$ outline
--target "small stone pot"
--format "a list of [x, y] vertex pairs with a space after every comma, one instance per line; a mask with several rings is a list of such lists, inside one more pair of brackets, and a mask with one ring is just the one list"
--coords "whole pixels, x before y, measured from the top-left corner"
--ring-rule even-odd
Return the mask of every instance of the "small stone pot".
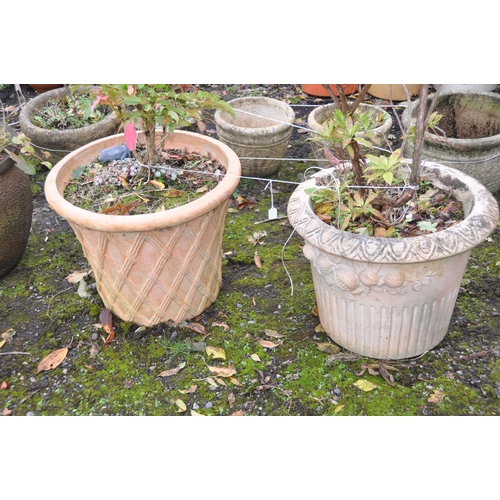
[[47, 102], [52, 99], [62, 99], [66, 97], [67, 91], [64, 87], [44, 92], [32, 99], [22, 108], [19, 119], [21, 131], [30, 139], [38, 152], [47, 151], [52, 155], [47, 159], [54, 165], [69, 153], [84, 145], [104, 137], [115, 134], [118, 130], [120, 122], [116, 114], [112, 113], [99, 122], [88, 126], [75, 129], [57, 130], [50, 130], [41, 128], [32, 124], [32, 119]]
[[28, 240], [31, 227], [33, 206], [30, 176], [19, 169], [11, 158], [3, 152], [0, 161], [0, 277], [4, 276], [15, 268], [23, 256]]
[[216, 127], [219, 140], [230, 147], [240, 158], [243, 176], [266, 177], [276, 172], [280, 166], [280, 158], [284, 158], [292, 131], [292, 124], [295, 118], [295, 114], [291, 107], [284, 102], [275, 99], [264, 97], [243, 97], [228, 102], [235, 109], [236, 117], [232, 117], [226, 112], [216, 111], [215, 116]]
[[[380, 107], [367, 104], [359, 104], [360, 111], [371, 111], [373, 115], [374, 125], [374, 133], [376, 137], [381, 139], [381, 147], [384, 147], [392, 126], [392, 117]], [[336, 104], [330, 104], [319, 106], [312, 111], [308, 117], [308, 127], [314, 132], [312, 133], [321, 131], [324, 122], [328, 119], [332, 117], [336, 108]], [[315, 141], [311, 140], [311, 146], [314, 157], [320, 162], [324, 164], [328, 164], [324, 151], [324, 147], [330, 147], [327, 141]], [[372, 153], [373, 151], [360, 147], [364, 153]]]
[[[494, 194], [500, 189], [500, 95], [492, 92], [485, 92], [459, 90], [440, 93], [434, 110], [443, 116], [438, 126], [446, 134], [426, 132], [422, 152], [422, 158], [455, 168], [478, 180]], [[402, 122], [406, 131], [416, 120], [416, 115], [419, 99], [417, 99], [402, 113]], [[405, 157], [412, 158], [414, 147], [412, 142], [407, 142], [404, 152]]]

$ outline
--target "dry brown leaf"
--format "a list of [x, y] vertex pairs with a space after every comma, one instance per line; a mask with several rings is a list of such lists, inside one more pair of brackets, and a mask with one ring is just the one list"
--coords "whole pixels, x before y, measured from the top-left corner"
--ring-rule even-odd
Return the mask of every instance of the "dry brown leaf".
[[278, 333], [277, 331], [273, 330], [266, 329], [264, 332], [266, 336], [277, 338], [282, 338], [286, 337], [286, 335]]
[[161, 182], [156, 180], [150, 180], [149, 183], [153, 185], [155, 187], [159, 189], [164, 189], [165, 187], [164, 183]]
[[319, 350], [328, 354], [335, 354], [339, 352], [340, 351], [340, 347], [334, 344], [329, 342], [324, 342], [326, 343], [318, 343], [316, 344]]
[[190, 394], [195, 393], [198, 387], [197, 385], [191, 385], [189, 389], [185, 390], [183, 390], [179, 389], [179, 392], [183, 394]]
[[113, 326], [112, 325], [112, 314], [110, 310], [106, 308], [102, 308], [100, 314], [99, 319], [103, 328], [108, 334], [108, 336], [104, 343], [103, 347], [105, 347], [113, 340], [115, 335]]
[[257, 362], [260, 362], [261, 361], [260, 357], [256, 354], [255, 353], [250, 355], [251, 359]]
[[124, 387], [129, 389], [133, 387], [133, 381], [130, 379], [126, 379], [124, 383]]
[[240, 387], [244, 387], [242, 386], [244, 385], [235, 378], [234, 377], [230, 377], [229, 380], [232, 384]]
[[270, 341], [262, 340], [258, 340], [258, 342], [262, 347], [272, 349], [276, 347], [281, 344], [276, 344]]
[[244, 416], [243, 411], [241, 410], [239, 410], [231, 414], [231, 416]]
[[212, 377], [207, 377], [206, 380], [209, 384], [210, 385], [214, 387], [218, 387], [218, 385]]
[[230, 328], [227, 324], [218, 322], [213, 322], [212, 325], [212, 327], [216, 326], [221, 327], [225, 330], [223, 331], [229, 331], [230, 329]]
[[182, 191], [173, 189], [169, 189], [171, 190], [166, 191], [164, 195], [167, 197], [178, 197], [182, 195], [183, 193]]
[[12, 411], [7, 408], [4, 408], [3, 412], [3, 416], [8, 416], [12, 415]]
[[97, 344], [93, 342], [89, 350], [89, 357], [94, 357], [98, 354], [99, 350]]
[[236, 374], [236, 371], [232, 366], [228, 367], [224, 367], [208, 366], [207, 364], [207, 366], [211, 372], [215, 375], [219, 377], [230, 377], [235, 374]]
[[54, 369], [64, 360], [68, 352], [68, 346], [63, 348], [59, 349], [52, 352], [44, 358], [42, 360], [39, 364], [37, 369], [37, 373]]
[[428, 402], [437, 404], [444, 400], [445, 395], [444, 391], [435, 389], [432, 395], [428, 398]]
[[185, 412], [187, 409], [186, 405], [185, 404], [181, 399], [177, 399], [176, 401], [175, 399], [175, 404], [176, 404], [178, 408], [178, 412], [181, 413]]
[[262, 262], [258, 254], [258, 252], [255, 252], [254, 257], [254, 261], [256, 265], [258, 268], [262, 268]]
[[231, 392], [228, 396], [228, 401], [230, 409], [231, 408], [233, 407], [236, 400], [234, 393]]
[[217, 377], [215, 378], [216, 382], [225, 387], [227, 387], [227, 385], [222, 378]]
[[78, 271], [75, 271], [71, 273], [65, 278], [68, 282], [73, 284], [77, 283], [90, 274], [91, 274], [92, 270], [82, 270]]
[[0, 386], [0, 390], [4, 390], [8, 388], [8, 386], [7, 382], [3, 381]]
[[16, 332], [15, 331], [13, 328], [9, 328], [8, 330], [1, 334], [2, 341], [1, 339], [0, 344], [0, 349], [6, 342], [10, 342]]
[[202, 324], [191, 322], [181, 326], [184, 326], [195, 332], [199, 333], [203, 335], [206, 333], [205, 330], [205, 329]]
[[196, 193], [203, 193], [208, 191], [208, 186], [203, 186], [196, 190]]
[[175, 375], [182, 369], [186, 366], [186, 363], [185, 362], [181, 362], [177, 367], [167, 370], [161, 372], [158, 376], [161, 377], [169, 377]]
[[379, 370], [380, 374], [389, 385], [394, 387], [396, 384], [393, 377], [389, 372], [386, 366], [381, 362], [379, 362]]

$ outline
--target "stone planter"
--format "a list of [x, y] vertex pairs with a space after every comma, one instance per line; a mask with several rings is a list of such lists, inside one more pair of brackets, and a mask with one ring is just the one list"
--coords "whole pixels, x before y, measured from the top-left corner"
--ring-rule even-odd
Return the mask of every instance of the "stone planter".
[[75, 129], [57, 130], [50, 130], [41, 128], [32, 124], [32, 119], [49, 100], [56, 98], [63, 99], [67, 94], [65, 87], [44, 92], [32, 99], [22, 108], [19, 120], [20, 128], [25, 135], [30, 138], [37, 151], [47, 151], [52, 154], [48, 160], [54, 165], [70, 152], [84, 145], [96, 140], [117, 133], [120, 123], [114, 112], [99, 122], [85, 127]]
[[279, 169], [281, 163], [280, 158], [284, 158], [292, 131], [292, 125], [295, 118], [295, 114], [290, 106], [284, 102], [275, 99], [264, 97], [245, 97], [229, 101], [235, 110], [236, 118], [232, 118], [227, 112], [216, 111], [215, 116], [216, 128], [219, 140], [226, 144], [237, 153], [241, 160], [242, 176], [265, 177], [271, 175]]
[[464, 204], [465, 220], [449, 229], [429, 235], [398, 239], [368, 237], [341, 231], [321, 221], [314, 213], [310, 197], [303, 191], [316, 185], [317, 178], [329, 176], [333, 169], [322, 170], [295, 190], [288, 204], [288, 217], [293, 227], [305, 239], [304, 254], [310, 260], [317, 303], [321, 324], [332, 340], [347, 349], [363, 356], [381, 359], [399, 359], [417, 356], [436, 346], [446, 334], [471, 249], [480, 243], [496, 228], [498, 220], [498, 204], [489, 191], [477, 181], [457, 170], [434, 163], [424, 163], [422, 176], [436, 186], [453, 193]]
[[[360, 104], [358, 109], [362, 111], [368, 110], [372, 112], [374, 123], [374, 129], [375, 136], [381, 139], [381, 148], [387, 143], [383, 138], [389, 135], [392, 125], [392, 119], [388, 113], [381, 108], [377, 106], [366, 104]], [[321, 131], [323, 123], [328, 119], [332, 117], [336, 108], [335, 104], [329, 104], [316, 107], [308, 116], [308, 127], [313, 131]], [[326, 141], [310, 141], [313, 154], [316, 159], [323, 163], [327, 162], [324, 152], [324, 147], [330, 147]], [[373, 153], [373, 150], [366, 150], [363, 146], [362, 149], [363, 152]]]
[[[445, 92], [439, 95], [435, 110], [443, 116], [438, 127], [446, 132], [446, 137], [428, 131], [425, 135], [422, 153], [422, 158], [444, 164], [460, 170], [476, 179], [494, 193], [500, 189], [500, 95], [492, 92], [461, 91]], [[416, 121], [417, 98], [403, 113], [402, 120], [405, 130]], [[408, 142], [404, 151], [405, 156], [411, 158], [413, 151], [413, 144]]]
[[[148, 327], [161, 322], [186, 320], [198, 315], [216, 300], [221, 285], [222, 267], [222, 237], [229, 199], [239, 183], [240, 165], [238, 157], [229, 147], [214, 139], [193, 132], [177, 131], [169, 136], [163, 147], [177, 149], [182, 148], [215, 158], [227, 168], [227, 174], [217, 187], [200, 198], [183, 206], [159, 213], [124, 216], [97, 214], [76, 207], [65, 200], [63, 194], [73, 170], [97, 157], [100, 150], [124, 143], [124, 135], [120, 134], [101, 139], [82, 147], [65, 157], [48, 174], [45, 185], [45, 192], [48, 203], [55, 211], [67, 220], [75, 232], [92, 267], [99, 293], [106, 307], [123, 320]], [[139, 140], [145, 141], [140, 133]]]
[[16, 267], [23, 255], [28, 241], [31, 228], [33, 207], [30, 176], [19, 169], [10, 157], [3, 153], [0, 159], [0, 277], [4, 276]]

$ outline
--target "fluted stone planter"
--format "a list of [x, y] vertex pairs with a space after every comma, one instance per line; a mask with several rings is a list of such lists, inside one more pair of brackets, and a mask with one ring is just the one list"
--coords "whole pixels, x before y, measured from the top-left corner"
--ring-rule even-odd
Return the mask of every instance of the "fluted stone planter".
[[0, 277], [6, 275], [16, 267], [23, 255], [28, 242], [31, 227], [33, 207], [30, 176], [19, 169], [11, 158], [3, 152], [0, 161]]
[[[495, 93], [459, 90], [439, 94], [435, 110], [443, 116], [438, 126], [446, 134], [426, 132], [422, 152], [422, 158], [456, 168], [479, 181], [494, 194], [500, 189], [500, 95]], [[402, 119], [403, 125], [406, 129], [415, 122], [418, 98], [403, 112]], [[408, 142], [404, 151], [405, 157], [411, 157], [413, 153], [413, 143]]]
[[291, 107], [284, 102], [275, 99], [264, 97], [244, 97], [229, 101], [236, 114], [236, 118], [231, 117], [227, 112], [216, 111], [215, 116], [216, 128], [219, 140], [226, 144], [237, 153], [241, 160], [242, 176], [265, 177], [271, 175], [279, 169], [281, 161], [278, 159], [286, 157], [286, 151], [292, 131], [292, 125], [295, 118], [295, 114]]
[[397, 239], [370, 237], [341, 231], [323, 222], [314, 214], [313, 205], [305, 190], [315, 186], [319, 177], [329, 176], [333, 169], [322, 170], [312, 178], [299, 185], [292, 195], [288, 207], [288, 217], [293, 227], [305, 239], [304, 254], [310, 260], [319, 316], [323, 328], [333, 341], [347, 349], [363, 356], [381, 359], [399, 359], [417, 356], [436, 346], [446, 334], [471, 249], [483, 241], [496, 228], [498, 220], [498, 204], [489, 191], [477, 181], [461, 172], [445, 166], [428, 162], [423, 165], [422, 176], [438, 187], [451, 192], [463, 203], [466, 217], [462, 222], [443, 231], [418, 237]]
[[[176, 131], [164, 142], [163, 149], [183, 149], [216, 159], [227, 168], [227, 174], [215, 188], [200, 198], [176, 208], [156, 213], [124, 216], [93, 213], [74, 206], [64, 199], [64, 192], [73, 170], [97, 157], [100, 150], [125, 143], [123, 133], [95, 141], [80, 148], [62, 159], [48, 174], [45, 185], [45, 194], [50, 207], [67, 220], [73, 229], [93, 270], [99, 293], [106, 307], [123, 320], [150, 327], [161, 322], [187, 320], [200, 314], [216, 300], [222, 282], [222, 237], [229, 199], [239, 183], [240, 163], [236, 154], [220, 141], [192, 132]], [[139, 141], [144, 142], [144, 135], [139, 133]]]
[[55, 130], [44, 129], [37, 126], [32, 123], [32, 119], [48, 101], [55, 98], [59, 99], [63, 99], [67, 96], [67, 92], [65, 88], [56, 88], [42, 93], [31, 100], [22, 108], [19, 120], [20, 128], [25, 135], [30, 138], [37, 151], [48, 151], [51, 155], [48, 160], [54, 165], [67, 154], [84, 145], [104, 137], [118, 133], [120, 122], [116, 115], [112, 113], [99, 122], [83, 127], [75, 129]]
[[[381, 139], [381, 147], [385, 147], [392, 125], [392, 117], [380, 107], [367, 104], [360, 104], [358, 109], [361, 111], [371, 111], [373, 117], [374, 125], [373, 131], [376, 138]], [[308, 126], [312, 131], [317, 132], [321, 131], [324, 122], [333, 116], [336, 107], [333, 103], [320, 106], [314, 109], [308, 116]], [[326, 141], [310, 141], [311, 146], [314, 157], [321, 163], [328, 163], [324, 152], [324, 147], [330, 147]], [[361, 151], [373, 153], [373, 150], [366, 150], [363, 146]]]

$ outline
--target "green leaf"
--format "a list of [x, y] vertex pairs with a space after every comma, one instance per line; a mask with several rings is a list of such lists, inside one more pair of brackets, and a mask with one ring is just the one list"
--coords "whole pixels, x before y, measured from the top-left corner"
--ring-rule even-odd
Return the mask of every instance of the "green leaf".
[[423, 231], [436, 232], [437, 230], [437, 225], [438, 224], [427, 221], [418, 221], [417, 224], [420, 230], [421, 229]]

